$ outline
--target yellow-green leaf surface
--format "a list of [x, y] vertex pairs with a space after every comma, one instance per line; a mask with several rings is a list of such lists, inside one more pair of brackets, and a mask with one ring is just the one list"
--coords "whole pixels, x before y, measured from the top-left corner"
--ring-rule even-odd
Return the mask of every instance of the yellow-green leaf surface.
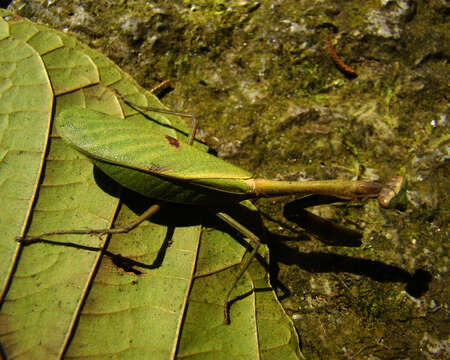
[[[39, 55], [32, 47], [20, 40], [11, 38], [6, 38], [0, 41], [0, 189], [3, 205], [0, 214], [0, 226], [4, 238], [10, 240], [0, 242], [0, 253], [7, 258], [12, 259], [16, 253], [17, 245], [14, 241], [15, 236], [22, 235], [30, 212], [47, 142], [51, 117], [52, 105], [52, 95], [50, 83], [43, 63]], [[10, 264], [10, 261], [1, 261], [0, 266], [0, 281], [4, 286]], [[33, 96], [39, 93], [39, 97]]]
[[[110, 256], [103, 257], [85, 305], [80, 316], [77, 330], [66, 355], [67, 359], [76, 358], [92, 359], [97, 358], [138, 359], [174, 359], [176, 351], [189, 289], [194, 272], [200, 235], [200, 226], [182, 227], [166, 227], [150, 223], [146, 223], [131, 233], [112, 236], [108, 249], [111, 254], [120, 255], [120, 259], [131, 259], [149, 267], [135, 267], [136, 273], [125, 271], [113, 262], [114, 258]], [[136, 215], [127, 208], [123, 208], [116, 223], [125, 223], [134, 219]], [[157, 263], [163, 251], [162, 264]]]
[[10, 35], [10, 31], [8, 23], [4, 20], [2, 18], [0, 21], [0, 40], [1, 40], [9, 36]]
[[[32, 45], [12, 36], [1, 40], [1, 46], [5, 47], [12, 43], [17, 43], [18, 55], [9, 49], [1, 52], [3, 56], [14, 56], [17, 62], [14, 67], [15, 72], [5, 72], [5, 82], [11, 82], [12, 86], [4, 88], [0, 101], [5, 112], [4, 121], [3, 134], [5, 153], [1, 167], [2, 183], [15, 192], [10, 195], [2, 188], [2, 198], [7, 199], [8, 205], [1, 212], [2, 217], [7, 215], [6, 209], [14, 210], [1, 226], [9, 232], [2, 232], [1, 246], [14, 247], [20, 256], [5, 256], [3, 263], [9, 268], [2, 291], [2, 305], [0, 329], [1, 343], [8, 356], [19, 358], [49, 358], [58, 356], [69, 336], [82, 300], [98, 258], [98, 252], [75, 248], [42, 244], [21, 248], [14, 240], [15, 236], [23, 235], [23, 229], [28, 228], [28, 233], [47, 231], [51, 229], [81, 227], [107, 227], [115, 212], [118, 201], [99, 189], [93, 178], [92, 165], [80, 154], [63, 144], [61, 139], [47, 137], [55, 99], [52, 94], [47, 70], [42, 59]], [[38, 33], [30, 23], [32, 31], [25, 31], [27, 22], [10, 23], [10, 33], [21, 33], [26, 41], [35, 39]], [[38, 72], [29, 64], [20, 67], [21, 53], [27, 49], [32, 49], [42, 70]], [[102, 243], [96, 238], [80, 237], [75, 240], [80, 244], [98, 247]], [[33, 79], [41, 73], [46, 82], [38, 88], [32, 89]], [[17, 160], [8, 167], [8, 156], [18, 152]], [[24, 179], [14, 186], [11, 180], [20, 176]], [[28, 207], [15, 205], [16, 199], [27, 203]], [[34, 157], [35, 164], [24, 163], [30, 156]], [[40, 46], [36, 50], [49, 52], [49, 47]], [[66, 241], [70, 239], [61, 237], [55, 241]], [[30, 108], [20, 107], [19, 100]], [[34, 58], [30, 55], [24, 58], [30, 61]], [[62, 42], [53, 42], [59, 48]], [[8, 66], [1, 66], [2, 70], [7, 70]], [[30, 211], [34, 201], [34, 207], [30, 217]], [[31, 188], [27, 192], [25, 185]]]
[[[15, 237], [59, 230], [116, 227], [138, 216], [118, 199], [119, 187], [94, 170], [89, 159], [63, 142], [54, 129], [52, 117], [75, 108], [103, 113], [122, 121], [139, 122], [152, 117], [148, 124], [153, 133], [183, 141], [190, 130], [180, 118], [147, 111], [143, 113], [123, 103], [115, 91], [141, 106], [163, 107], [157, 98], [142, 88], [108, 59], [70, 36], [10, 15], [0, 9], [0, 195], [4, 204], [0, 210], [0, 271], [2, 287], [0, 302], [0, 349], [8, 358], [21, 359], [93, 358], [98, 359], [209, 359], [287, 359], [301, 358], [295, 330], [279, 305], [268, 282], [266, 269], [259, 261], [254, 262], [232, 295], [239, 298], [231, 307], [231, 326], [222, 325], [224, 294], [247, 250], [229, 234], [213, 229], [206, 231], [197, 222], [187, 227], [146, 222], [131, 233], [102, 238], [86, 235], [43, 236], [47, 241], [24, 245], [17, 243]], [[267, 259], [267, 249], [263, 246], [260, 257]], [[204, 146], [195, 143], [196, 148], [205, 150]]]
[[[180, 345], [178, 353], [179, 358], [200, 359], [298, 359], [303, 357], [298, 348], [298, 337], [289, 320], [281, 308], [272, 289], [268, 284], [267, 271], [260, 261], [254, 260], [231, 297], [243, 297], [232, 305], [230, 310], [231, 324], [226, 326], [223, 322], [223, 300], [229, 285], [238, 271], [241, 252], [241, 245], [227, 233], [214, 229], [206, 229], [202, 235], [196, 275], [191, 292]], [[259, 254], [262, 259], [268, 261], [267, 247], [263, 247]]]

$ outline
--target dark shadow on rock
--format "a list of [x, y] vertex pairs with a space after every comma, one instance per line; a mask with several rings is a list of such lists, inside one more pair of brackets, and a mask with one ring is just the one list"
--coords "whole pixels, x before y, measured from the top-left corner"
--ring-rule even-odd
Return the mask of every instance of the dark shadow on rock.
[[354, 247], [358, 247], [362, 245], [361, 239], [362, 235], [360, 232], [347, 228], [320, 217], [306, 210], [304, 208], [320, 205], [342, 202], [342, 200], [335, 197], [320, 195], [311, 195], [285, 204], [283, 213], [286, 219], [295, 223], [327, 245]]
[[9, 6], [12, 1], [13, 0], [0, 0], [0, 8], [4, 8], [5, 9]]
[[406, 283], [406, 291], [412, 296], [419, 297], [427, 291], [432, 278], [430, 272], [420, 269], [413, 274], [396, 266], [386, 264], [381, 261], [364, 259], [343, 255], [320, 252], [312, 252], [306, 253], [297, 251], [274, 239], [270, 244], [272, 260], [289, 265], [296, 265], [306, 271], [313, 273], [323, 273], [327, 272], [338, 273], [345, 272], [367, 277], [378, 282], [391, 282]]
[[2, 344], [0, 342], [0, 359], [4, 360], [8, 360], [7, 359], [6, 353]]
[[428, 291], [429, 287], [429, 283], [431, 282], [432, 278], [431, 273], [423, 269], [419, 269], [415, 271], [415, 272], [408, 283], [405, 289], [407, 293], [416, 298], [421, 296]]

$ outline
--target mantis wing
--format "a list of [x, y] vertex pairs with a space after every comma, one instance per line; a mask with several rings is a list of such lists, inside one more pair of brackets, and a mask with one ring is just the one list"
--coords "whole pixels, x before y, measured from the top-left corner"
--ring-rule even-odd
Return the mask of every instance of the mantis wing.
[[205, 152], [197, 149], [165, 134], [152, 132], [152, 121], [143, 117], [130, 121], [91, 110], [72, 108], [61, 113], [57, 120], [58, 133], [65, 141], [88, 157], [109, 176], [128, 188], [146, 196], [172, 202], [195, 204], [206, 202], [211, 203], [224, 202], [224, 199], [242, 200], [251, 189], [246, 181], [252, 177], [250, 173]]

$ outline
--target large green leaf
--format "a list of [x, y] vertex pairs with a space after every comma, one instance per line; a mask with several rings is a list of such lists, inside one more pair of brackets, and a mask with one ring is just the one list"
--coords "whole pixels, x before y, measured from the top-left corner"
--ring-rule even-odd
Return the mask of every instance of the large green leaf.
[[[63, 227], [108, 226], [115, 212], [117, 200], [102, 191], [95, 183], [92, 172], [92, 165], [80, 154], [63, 144], [61, 139], [47, 136], [54, 102], [48, 78], [48, 73], [40, 56], [33, 50], [46, 80], [47, 96], [39, 89], [27, 88], [23, 89], [19, 86], [10, 87], [3, 93], [0, 101], [22, 102], [31, 108], [2, 106], [6, 111], [5, 117], [12, 118], [18, 114], [24, 118], [18, 123], [9, 121], [11, 129], [20, 129], [21, 153], [9, 169], [3, 160], [1, 170], [3, 183], [7, 184], [9, 180], [21, 175], [27, 180], [18, 185], [11, 187], [14, 191], [8, 204], [2, 211], [1, 216], [5, 216], [7, 208], [14, 210], [7, 222], [2, 224], [2, 228], [9, 231], [2, 233], [2, 246], [18, 248], [14, 254], [2, 253], [5, 260], [1, 262], [9, 267], [3, 288], [1, 320], [2, 345], [8, 355], [26, 358], [45, 358], [57, 356], [69, 335], [99, 256], [95, 251], [41, 244], [24, 248], [14, 241], [15, 236], [22, 235], [24, 229], [28, 228], [28, 233], [40, 232]], [[24, 39], [34, 39], [37, 32], [30, 22], [20, 21], [10, 23], [10, 33], [22, 34]], [[40, 73], [28, 64], [25, 69], [15, 66], [21, 78], [30, 81]], [[32, 46], [20, 39], [10, 37], [1, 41], [2, 47], [13, 41], [21, 45], [17, 48], [22, 52]], [[80, 237], [75, 240], [80, 244], [98, 247], [103, 242], [91, 237]], [[28, 207], [13, 207], [14, 198], [29, 203]], [[35, 165], [24, 163], [28, 153], [33, 154]], [[5, 144], [5, 152], [14, 153], [16, 145]], [[15, 138], [6, 132], [3, 138], [9, 142]], [[22, 58], [10, 51], [1, 51], [6, 55]], [[14, 77], [5, 74], [5, 81], [14, 81]], [[31, 184], [28, 193], [23, 188], [26, 183]], [[68, 241], [67, 237], [59, 237], [54, 241]], [[39, 108], [47, 103], [45, 112]], [[59, 48], [62, 42], [53, 42]], [[34, 201], [33, 213], [29, 212]], [[34, 133], [42, 128], [41, 133]], [[28, 25], [32, 30], [26, 31]], [[19, 224], [14, 228], [13, 223]]]
[[[206, 229], [202, 235], [195, 280], [191, 292], [178, 354], [179, 358], [206, 359], [297, 359], [301, 357], [298, 347], [298, 338], [291, 326], [289, 320], [282, 311], [274, 293], [268, 283], [268, 275], [263, 263], [254, 261], [232, 295], [238, 297], [246, 294], [243, 298], [232, 305], [231, 312], [232, 323], [226, 326], [223, 322], [223, 299], [230, 283], [238, 271], [242, 252], [240, 244], [232, 236], [217, 229]], [[260, 252], [260, 256], [267, 261], [269, 257], [265, 246]]]
[[[30, 213], [46, 147], [50, 124], [53, 99], [49, 80], [43, 63], [38, 53], [29, 45], [18, 39], [7, 38], [0, 41], [0, 158], [1, 163], [0, 174], [0, 189], [3, 201], [7, 202], [8, 206], [3, 206], [0, 215], [0, 227], [5, 238], [11, 239], [24, 233], [26, 223]], [[4, 256], [13, 257], [17, 254], [16, 244], [12, 241], [1, 241], [0, 250]], [[9, 265], [9, 261], [1, 261], [0, 266], [0, 280], [3, 285], [7, 275]], [[38, 99], [33, 95], [39, 93]], [[6, 23], [0, 19], [1, 25]]]
[[[301, 358], [297, 336], [291, 323], [279, 305], [268, 282], [267, 271], [262, 264], [267, 261], [267, 249], [262, 247], [260, 261], [254, 261], [233, 294], [237, 299], [231, 307], [231, 326], [222, 325], [224, 295], [247, 249], [226, 232], [214, 229], [206, 231], [196, 222], [189, 226], [177, 226], [168, 222], [161, 224], [147, 222], [130, 233], [101, 238], [85, 235], [46, 236], [47, 241], [25, 246], [14, 241], [14, 237], [64, 229], [103, 228], [122, 224], [136, 217], [134, 202], [120, 205], [118, 186], [96, 172], [88, 159], [64, 143], [51, 125], [52, 117], [74, 108], [100, 112], [124, 121], [142, 121], [143, 114], [117, 99], [115, 89], [134, 103], [144, 106], [163, 107], [157, 98], [147, 91], [105, 57], [67, 35], [10, 15], [1, 9], [0, 28], [0, 100], [1, 131], [0, 194], [6, 205], [0, 210], [2, 287], [0, 321], [0, 344], [7, 357], [23, 359], [49, 359], [65, 357], [148, 359], [198, 358]], [[169, 136], [182, 142], [190, 130], [183, 120], [171, 115], [146, 112], [153, 120], [147, 124], [154, 133]], [[204, 145], [194, 144], [204, 150]]]

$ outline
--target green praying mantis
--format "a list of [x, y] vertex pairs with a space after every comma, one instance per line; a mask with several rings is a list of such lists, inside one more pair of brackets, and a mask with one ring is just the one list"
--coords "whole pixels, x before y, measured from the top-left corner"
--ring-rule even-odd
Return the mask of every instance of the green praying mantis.
[[[191, 131], [185, 143], [168, 135], [154, 134], [147, 120], [133, 122], [92, 110], [81, 108], [74, 108], [63, 111], [56, 119], [56, 126], [58, 133], [66, 143], [85, 155], [103, 172], [123, 186], [145, 196], [162, 201], [153, 205], [134, 221], [117, 228], [109, 229], [66, 230], [46, 233], [17, 240], [29, 243], [45, 236], [63, 234], [112, 234], [129, 232], [154, 215], [165, 203], [177, 203], [202, 206], [210, 209], [220, 218], [249, 239], [253, 246], [250, 255], [243, 260], [240, 270], [231, 285], [224, 300], [224, 323], [230, 323], [229, 311], [231, 294], [236, 285], [254, 258], [261, 243], [260, 238], [254, 234], [224, 211], [229, 206], [248, 199], [273, 196], [318, 194], [332, 196], [346, 200], [362, 197], [379, 197], [381, 203], [385, 197], [380, 195], [382, 187], [378, 183], [363, 181], [341, 180], [309, 181], [279, 181], [256, 178], [246, 171], [192, 146], [196, 133], [198, 121], [193, 118]], [[142, 107], [140, 111], [157, 112], [180, 115], [180, 113], [154, 108]], [[129, 101], [120, 93], [116, 91], [117, 96], [126, 104], [136, 108], [140, 106]]]
[[[67, 144], [86, 156], [101, 171], [124, 187], [145, 196], [159, 200], [134, 221], [112, 229], [59, 230], [32, 236], [19, 236], [15, 238], [20, 242], [29, 244], [49, 235], [80, 234], [103, 235], [129, 232], [154, 215], [167, 203], [189, 204], [207, 208], [247, 238], [252, 245], [251, 253], [243, 259], [239, 271], [230, 285], [223, 302], [224, 323], [230, 323], [230, 295], [256, 255], [261, 242], [260, 238], [226, 212], [228, 207], [254, 198], [293, 195], [323, 194], [346, 200], [358, 198], [378, 198], [381, 205], [386, 205], [392, 195], [392, 190], [374, 182], [345, 180], [308, 181], [304, 182], [268, 180], [255, 178], [251, 173], [207, 153], [202, 145], [195, 141], [198, 121], [193, 116], [167, 110], [146, 92], [144, 99], [120, 84], [103, 86], [112, 75], [108, 71], [100, 72], [100, 85], [96, 85], [92, 102], [106, 99], [117, 110], [109, 112], [99, 111], [98, 107], [87, 104], [61, 105], [64, 101], [58, 99], [55, 114], [55, 128], [57, 133]], [[51, 77], [53, 89], [57, 92], [71, 94], [77, 87], [59, 90], [57, 77]], [[179, 116], [192, 118], [192, 125], [190, 129], [184, 125]], [[88, 53], [94, 58], [98, 55]], [[91, 84], [98, 83], [95, 78]], [[85, 83], [90, 86], [89, 80]]]
[[[221, 219], [240, 232], [254, 244], [250, 255], [242, 262], [240, 270], [230, 287], [224, 300], [224, 321], [229, 324], [229, 296], [255, 256], [261, 243], [260, 239], [222, 210], [230, 205], [251, 198], [287, 195], [323, 194], [349, 200], [361, 197], [377, 197], [382, 187], [377, 183], [361, 181], [335, 180], [298, 182], [257, 179], [247, 172], [205, 152], [196, 149], [192, 145], [196, 129], [195, 124], [185, 144], [167, 135], [163, 136], [152, 134], [146, 123], [127, 122], [122, 119], [107, 115], [91, 110], [73, 108], [62, 112], [56, 120], [58, 132], [65, 142], [88, 157], [100, 170], [123, 186], [145, 196], [168, 202], [205, 206], [211, 209]], [[44, 236], [60, 234], [111, 234], [131, 231], [144, 221], [150, 219], [163, 205], [158, 203], [153, 205], [134, 221], [119, 228], [57, 231], [38, 235], [21, 241], [31, 241]], [[151, 111], [159, 110], [146, 108], [142, 110]], [[132, 144], [126, 139], [134, 139]]]

